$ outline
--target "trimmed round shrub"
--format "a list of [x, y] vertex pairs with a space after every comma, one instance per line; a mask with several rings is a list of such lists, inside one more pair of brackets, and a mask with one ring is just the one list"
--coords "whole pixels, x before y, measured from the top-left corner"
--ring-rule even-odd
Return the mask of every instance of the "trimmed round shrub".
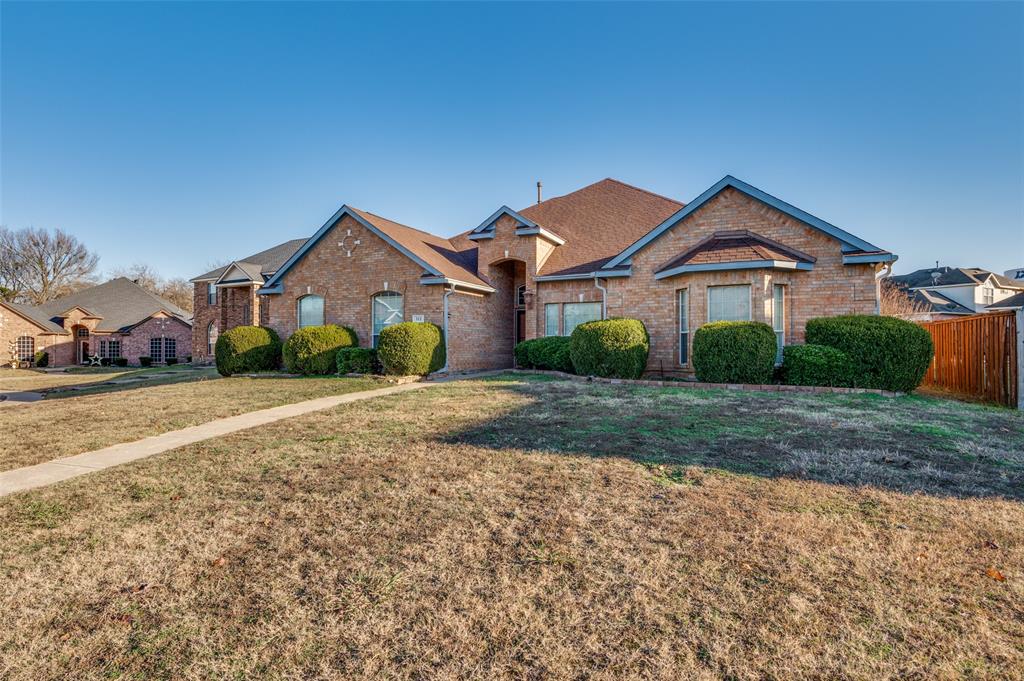
[[854, 379], [858, 387], [907, 392], [914, 390], [921, 382], [933, 356], [934, 349], [930, 334], [922, 326], [894, 317], [867, 315], [848, 315], [836, 317], [811, 319], [807, 322], [805, 339], [808, 344], [825, 345], [838, 349], [847, 355], [853, 363]]
[[694, 334], [692, 359], [697, 379], [702, 382], [719, 383], [763, 384], [772, 380], [777, 347], [775, 334], [770, 325], [760, 322], [722, 321], [702, 325]]
[[265, 327], [247, 326], [238, 326], [221, 333], [215, 345], [215, 356], [217, 371], [224, 376], [230, 376], [234, 374], [274, 370], [279, 366], [281, 355], [281, 342], [275, 330]]
[[49, 355], [47, 351], [40, 350], [35, 353], [34, 358], [34, 363], [36, 367], [47, 367], [49, 364]]
[[520, 342], [514, 347], [517, 367], [560, 371], [570, 373], [574, 372], [570, 349], [571, 341], [569, 337], [555, 336], [547, 336]]
[[352, 373], [365, 374], [380, 374], [381, 370], [376, 350], [371, 348], [349, 347], [338, 349], [337, 354], [337, 367], [338, 373], [343, 375]]
[[152, 364], [152, 358], [147, 356], [140, 356], [139, 359], [140, 366], [145, 367], [150, 367]]
[[625, 318], [617, 318], [583, 323], [577, 326], [570, 336], [570, 361], [578, 375], [633, 379], [639, 378], [646, 367], [650, 344], [647, 330], [641, 320]]
[[380, 333], [377, 350], [378, 358], [385, 372], [392, 375], [423, 375], [439, 370], [445, 366], [446, 352], [442, 329], [436, 325], [428, 322], [403, 322], [383, 328]]
[[177, 357], [168, 357], [164, 359], [167, 366], [175, 365], [179, 362], [178, 361]]
[[358, 345], [357, 335], [351, 328], [337, 325], [303, 327], [292, 334], [283, 346], [283, 356], [285, 367], [289, 372], [307, 375], [324, 375], [336, 373], [336, 354], [339, 349]]
[[783, 348], [783, 378], [785, 383], [792, 385], [842, 387], [855, 387], [855, 373], [852, 361], [844, 352], [828, 346], [808, 344], [802, 345], [787, 346]]
[[128, 364], [128, 358], [124, 357], [113, 358], [112, 362], [115, 366], [122, 367], [126, 367]]
[[524, 369], [535, 368], [530, 362], [529, 355], [529, 350], [530, 346], [536, 339], [522, 341], [516, 344], [513, 349], [516, 367]]

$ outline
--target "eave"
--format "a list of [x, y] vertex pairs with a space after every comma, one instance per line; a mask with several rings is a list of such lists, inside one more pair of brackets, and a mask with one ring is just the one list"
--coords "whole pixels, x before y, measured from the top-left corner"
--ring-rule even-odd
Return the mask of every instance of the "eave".
[[661, 271], [656, 273], [654, 277], [657, 280], [663, 279], [682, 274], [697, 272], [760, 269], [770, 269], [808, 271], [813, 270], [813, 263], [778, 260], [758, 260], [756, 261], [743, 261], [718, 263], [685, 264]]

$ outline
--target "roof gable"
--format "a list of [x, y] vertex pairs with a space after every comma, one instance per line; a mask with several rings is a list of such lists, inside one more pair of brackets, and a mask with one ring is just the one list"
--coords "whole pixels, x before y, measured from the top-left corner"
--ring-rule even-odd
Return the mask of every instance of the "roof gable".
[[816, 261], [815, 257], [747, 230], [732, 230], [715, 232], [666, 263], [655, 271], [655, 278], [660, 279], [688, 272], [739, 269], [767, 268], [811, 270]]
[[727, 175], [709, 188], [690, 203], [683, 207], [607, 262], [604, 268], [614, 268], [626, 262], [635, 254], [709, 201], [727, 188], [732, 188], [820, 231], [840, 241], [844, 253], [866, 252], [879, 257], [890, 256], [887, 260], [896, 259], [892, 255], [867, 242], [796, 207], [766, 193], [734, 177]]
[[29, 308], [34, 316], [49, 319], [58, 318], [68, 310], [77, 308], [89, 312], [91, 316], [102, 319], [97, 325], [98, 331], [119, 331], [134, 326], [162, 310], [188, 323], [190, 315], [170, 302], [144, 289], [133, 281], [123, 277], [119, 277], [106, 282], [40, 305]]
[[215, 284], [244, 283], [257, 283], [261, 284], [265, 281], [261, 273], [261, 268], [259, 264], [250, 262], [240, 261], [235, 261], [226, 267], [220, 277], [216, 280]]
[[462, 253], [448, 240], [349, 206], [344, 205], [281, 266], [259, 291], [263, 294], [279, 293], [283, 290], [281, 282], [286, 273], [308, 253], [343, 217], [348, 216], [424, 269], [425, 283], [443, 283], [450, 280], [489, 290], [494, 290], [466, 266]]
[[503, 205], [477, 227], [467, 234], [467, 238], [473, 240], [493, 238], [496, 224], [500, 218], [507, 215], [515, 221], [517, 228], [530, 228], [534, 229], [539, 228], [537, 224], [528, 218], [510, 208], [506, 205]]

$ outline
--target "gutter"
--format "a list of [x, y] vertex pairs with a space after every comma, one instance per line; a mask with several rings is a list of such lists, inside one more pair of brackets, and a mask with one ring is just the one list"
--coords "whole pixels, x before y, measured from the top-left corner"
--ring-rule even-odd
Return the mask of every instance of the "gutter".
[[600, 280], [596, 271], [594, 274], [594, 281], [595, 287], [602, 292], [602, 319], [607, 319], [607, 289], [600, 284]]
[[876, 300], [876, 315], [881, 315], [881, 281], [891, 275], [893, 267], [893, 261], [883, 263], [882, 267], [875, 276]]
[[450, 289], [445, 290], [443, 297], [443, 329], [445, 348], [445, 365], [440, 371], [448, 374], [450, 361], [449, 354], [449, 297], [455, 292], [455, 286], [453, 283]]

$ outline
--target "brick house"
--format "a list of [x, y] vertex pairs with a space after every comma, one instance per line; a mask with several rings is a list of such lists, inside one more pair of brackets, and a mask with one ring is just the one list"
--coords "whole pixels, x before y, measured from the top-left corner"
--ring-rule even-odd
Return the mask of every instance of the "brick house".
[[192, 336], [190, 315], [165, 299], [149, 292], [127, 278], [117, 278], [107, 282], [37, 306], [21, 305], [0, 301], [0, 361], [7, 364], [9, 344], [13, 341], [20, 361], [32, 361], [35, 352], [44, 350], [49, 354], [49, 366], [70, 366], [87, 362], [89, 357], [126, 358], [130, 364], [137, 365], [141, 356], [148, 356], [160, 363], [171, 357], [183, 359], [190, 354]]
[[652, 337], [648, 371], [671, 374], [689, 374], [693, 330], [710, 320], [751, 319], [772, 324], [781, 345], [802, 342], [805, 322], [812, 317], [853, 313], [878, 313], [878, 276], [897, 256], [728, 175], [687, 204], [609, 179], [517, 211], [503, 205], [476, 228], [445, 239], [349, 206], [342, 206], [310, 239], [290, 241], [194, 279], [196, 296], [193, 356], [208, 359], [217, 332], [243, 322], [273, 327], [284, 339], [300, 326], [333, 323], [354, 327], [363, 345], [373, 345], [381, 328], [399, 321], [432, 321], [446, 330], [450, 370], [510, 367], [516, 341], [544, 335], [567, 335], [583, 321], [620, 316], [640, 318]]

